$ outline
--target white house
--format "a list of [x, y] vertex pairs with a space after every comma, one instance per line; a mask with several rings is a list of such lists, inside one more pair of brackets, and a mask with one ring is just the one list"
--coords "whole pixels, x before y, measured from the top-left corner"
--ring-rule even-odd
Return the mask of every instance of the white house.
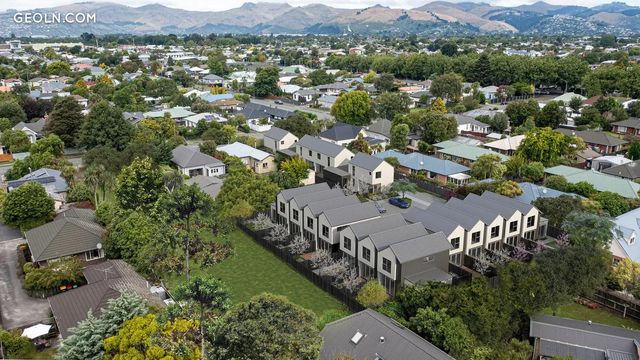
[[225, 164], [220, 160], [201, 152], [195, 148], [184, 145], [180, 145], [172, 150], [172, 161], [177, 167], [181, 174], [186, 175], [191, 177], [199, 175], [210, 176], [221, 176], [225, 174]]
[[348, 168], [351, 179], [351, 186], [359, 192], [362, 190], [365, 192], [380, 192], [384, 189], [392, 184], [394, 180], [394, 169], [392, 165], [377, 157], [363, 153], [357, 153], [349, 162]]
[[288, 131], [275, 127], [271, 127], [268, 131], [264, 133], [264, 146], [272, 150], [274, 153], [284, 149], [292, 148], [299, 139], [294, 135]]
[[342, 165], [352, 158], [354, 155], [351, 151], [341, 146], [312, 136], [306, 135], [295, 144], [296, 153], [304, 159], [305, 159], [311, 168], [318, 174], [322, 174], [322, 170], [326, 167], [337, 167]]

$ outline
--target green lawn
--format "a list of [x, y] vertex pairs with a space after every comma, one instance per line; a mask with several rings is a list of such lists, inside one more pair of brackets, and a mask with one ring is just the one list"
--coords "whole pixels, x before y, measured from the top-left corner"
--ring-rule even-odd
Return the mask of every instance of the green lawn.
[[[590, 320], [594, 322], [612, 326], [622, 327], [640, 330], [640, 323], [630, 318], [624, 318], [604, 308], [592, 309], [577, 303], [573, 302], [568, 304], [560, 306], [558, 310], [555, 314], [556, 316], [586, 321]], [[547, 309], [542, 313], [554, 315], [551, 309]]]
[[[232, 293], [232, 299], [234, 303], [246, 301], [252, 297], [263, 292], [268, 292], [285, 296], [293, 302], [313, 311], [319, 316], [329, 309], [347, 310], [343, 304], [319, 288], [278, 258], [263, 248], [241, 230], [237, 230], [229, 235], [235, 251], [233, 256], [220, 263], [206, 269], [204, 271], [222, 280], [230, 289]], [[169, 289], [173, 289], [179, 282], [184, 281], [184, 275], [167, 277], [166, 282]], [[192, 269], [192, 276], [203, 272], [196, 264]]]

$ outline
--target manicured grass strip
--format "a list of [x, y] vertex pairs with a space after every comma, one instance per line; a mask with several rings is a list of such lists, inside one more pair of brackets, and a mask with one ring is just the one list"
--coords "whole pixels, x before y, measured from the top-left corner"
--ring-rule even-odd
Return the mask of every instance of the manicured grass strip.
[[[605, 308], [592, 309], [577, 303], [572, 302], [561, 306], [555, 314], [556, 316], [586, 321], [590, 320], [595, 323], [599, 323], [612, 326], [623, 327], [638, 330], [640, 330], [640, 323], [630, 318], [623, 318], [615, 313], [609, 311]], [[545, 314], [553, 315], [552, 309], [546, 309], [542, 312]]]
[[[232, 301], [235, 303], [247, 301], [252, 297], [263, 292], [268, 292], [285, 296], [291, 301], [313, 311], [319, 316], [328, 310], [336, 309], [341, 310], [346, 310], [345, 306], [339, 301], [319, 288], [274, 255], [263, 248], [241, 230], [237, 230], [228, 235], [234, 247], [235, 252], [233, 256], [216, 265], [202, 270], [196, 265], [192, 267], [192, 275], [200, 274], [204, 271], [222, 280], [230, 289], [232, 293]], [[178, 276], [174, 275], [166, 279], [169, 288], [174, 289], [176, 285], [184, 280], [184, 275]]]

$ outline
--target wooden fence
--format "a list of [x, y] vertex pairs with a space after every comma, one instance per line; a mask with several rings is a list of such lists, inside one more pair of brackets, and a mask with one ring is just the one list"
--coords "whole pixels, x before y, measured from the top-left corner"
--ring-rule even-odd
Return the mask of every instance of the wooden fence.
[[640, 321], [640, 302], [633, 297], [624, 295], [608, 289], [599, 289], [592, 295], [586, 298], [617, 313], [624, 317], [629, 317], [638, 321]]
[[355, 299], [355, 295], [344, 289], [338, 288], [334, 285], [330, 277], [321, 276], [314, 272], [310, 265], [310, 261], [302, 260], [297, 256], [291, 255], [287, 249], [280, 248], [264, 238], [268, 231], [255, 231], [247, 227], [242, 222], [238, 222], [238, 226], [264, 248], [295, 269], [299, 273], [306, 277], [311, 282], [343, 303], [353, 312], [358, 312], [367, 309]]

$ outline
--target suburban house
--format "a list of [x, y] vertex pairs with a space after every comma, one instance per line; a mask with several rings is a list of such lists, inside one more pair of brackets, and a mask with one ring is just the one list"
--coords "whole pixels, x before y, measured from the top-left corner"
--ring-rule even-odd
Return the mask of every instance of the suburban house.
[[213, 74], [209, 74], [204, 76], [200, 79], [200, 83], [212, 86], [222, 86], [223, 84], [224, 79], [221, 77], [217, 75]]
[[56, 208], [57, 209], [65, 203], [66, 199], [66, 194], [69, 188], [66, 180], [62, 176], [61, 171], [48, 168], [42, 168], [25, 175], [19, 179], [7, 182], [7, 191], [10, 192], [25, 183], [30, 182], [36, 182], [42, 185], [47, 193], [54, 199]]
[[486, 100], [489, 101], [493, 100], [497, 98], [498, 88], [497, 86], [488, 86], [479, 88], [478, 91], [483, 94]]
[[295, 91], [292, 96], [293, 100], [303, 103], [311, 102], [314, 98], [318, 97], [321, 93], [317, 90], [313, 89], [300, 89], [296, 91]]
[[176, 165], [180, 173], [187, 176], [192, 177], [200, 175], [209, 176], [220, 176], [225, 174], [225, 164], [220, 160], [201, 152], [197, 149], [186, 145], [180, 145], [172, 150], [172, 157], [171, 161]]
[[522, 182], [518, 184], [523, 191], [523, 193], [513, 198], [517, 200], [526, 203], [530, 204], [540, 198], [556, 198], [563, 195], [574, 196], [580, 196], [575, 194], [559, 191], [554, 189], [528, 182]]
[[358, 135], [367, 136], [363, 128], [358, 126], [337, 122], [330, 128], [322, 132], [318, 135], [321, 139], [335, 144], [342, 145], [347, 145], [353, 141], [358, 138]]
[[471, 176], [467, 173], [471, 170], [467, 167], [452, 161], [440, 159], [417, 152], [406, 154], [393, 150], [389, 150], [375, 154], [376, 157], [383, 159], [390, 157], [396, 158], [400, 164], [396, 171], [406, 175], [417, 174], [423, 174], [428, 179], [432, 179], [436, 180], [441, 184], [452, 183], [458, 185], [463, 185], [467, 183]]
[[635, 262], [640, 262], [640, 243], [637, 241], [640, 234], [640, 209], [634, 209], [626, 213], [620, 215], [611, 221], [616, 225], [613, 233], [610, 249], [615, 260], [627, 258]]
[[292, 148], [299, 139], [299, 138], [288, 131], [272, 126], [268, 131], [264, 133], [264, 146], [276, 153], [281, 150], [286, 149]]
[[351, 159], [354, 155], [353, 153], [344, 147], [328, 141], [316, 137], [305, 135], [295, 144], [296, 152], [297, 154], [307, 161], [311, 169], [320, 175], [323, 173], [323, 169], [330, 167], [335, 168], [344, 164]]
[[265, 118], [271, 121], [285, 119], [294, 114], [293, 112], [286, 110], [271, 107], [259, 104], [253, 103], [247, 103], [244, 107], [239, 113], [245, 116], [248, 121], [256, 121], [260, 119]]
[[331, 109], [337, 100], [338, 96], [334, 95], [323, 94], [316, 100], [317, 104], [322, 108], [327, 109]]
[[22, 131], [26, 134], [29, 139], [30, 143], [35, 143], [39, 139], [44, 136], [44, 131], [43, 131], [46, 121], [43, 117], [37, 120], [38, 121], [25, 123], [26, 122], [20, 122], [11, 128], [15, 131]]
[[623, 121], [615, 122], [611, 123], [612, 128], [612, 132], [624, 135], [640, 136], [640, 118], [629, 118]]
[[607, 155], [596, 157], [591, 160], [589, 168], [602, 172], [608, 168], [626, 164], [632, 162], [632, 160], [627, 158], [621, 154], [615, 155]]
[[93, 316], [99, 316], [102, 310], [107, 306], [108, 300], [120, 297], [123, 292], [134, 293], [146, 300], [152, 306], [159, 308], [165, 306], [166, 293], [163, 288], [150, 286], [148, 281], [136, 272], [131, 266], [122, 260], [105, 260], [107, 261], [89, 265], [83, 269], [83, 275], [87, 281], [86, 285], [49, 297], [48, 302], [62, 339], [72, 334], [70, 329], [74, 328], [79, 322], [87, 318], [87, 313], [91, 312]]
[[475, 257], [479, 256], [483, 249], [494, 251], [501, 249], [503, 242], [514, 247], [522, 237], [533, 241], [546, 236], [547, 220], [540, 217], [539, 211], [534, 206], [500, 195], [486, 191], [480, 196], [471, 193], [463, 200], [452, 198], [446, 204], [434, 203], [425, 209], [411, 208], [404, 216], [409, 223], [421, 223], [430, 232], [442, 232], [451, 244], [450, 257], [449, 261], [458, 266], [464, 263], [464, 255]]
[[478, 157], [489, 154], [498, 156], [503, 162], [508, 160], [509, 157], [500, 153], [497, 153], [491, 150], [449, 140], [434, 144], [433, 144], [437, 158], [454, 161], [462, 164], [466, 166], [470, 165], [476, 161]]
[[479, 134], [489, 134], [491, 131], [491, 127], [487, 124], [483, 123], [479, 121], [474, 118], [460, 114], [454, 114], [453, 116], [456, 121], [458, 130], [458, 134], [468, 133]]
[[365, 128], [366, 133], [369, 137], [381, 139], [387, 141], [389, 141], [391, 137], [391, 133], [392, 121], [385, 119], [379, 119]]
[[624, 179], [635, 180], [640, 178], [640, 160], [635, 160], [637, 161], [632, 161], [619, 165], [608, 167], [600, 171], [606, 174], [619, 177]]
[[348, 357], [354, 359], [375, 359], [379, 360], [388, 359], [417, 360], [454, 360], [453, 358], [420, 336], [400, 324], [394, 320], [371, 309], [367, 309], [328, 324], [324, 328], [320, 333], [322, 339], [321, 360], [334, 360], [343, 357]]
[[606, 132], [592, 130], [576, 131], [569, 129], [560, 128], [555, 130], [569, 136], [576, 136], [582, 139], [587, 146], [605, 155], [614, 154], [623, 150], [628, 143], [628, 141], [616, 138], [605, 133]]
[[638, 359], [640, 351], [640, 331], [600, 324], [589, 321], [576, 320], [548, 315], [538, 315], [531, 318], [529, 332], [529, 336], [534, 339], [534, 353], [532, 359], [552, 359], [550, 358], [609, 360], [633, 360]]
[[58, 214], [53, 221], [25, 232], [25, 237], [32, 255], [33, 264], [44, 265], [50, 261], [73, 255], [86, 262], [97, 260], [105, 257], [102, 248], [102, 239], [107, 231], [96, 222], [94, 210], [72, 208]]
[[640, 184], [634, 182], [630, 180], [619, 177], [606, 174], [592, 170], [587, 170], [575, 168], [563, 165], [557, 166], [545, 169], [545, 174], [563, 176], [569, 183], [574, 184], [583, 181], [592, 185], [596, 190], [601, 192], [608, 191], [616, 193], [628, 199], [635, 199], [640, 198], [637, 191], [640, 191]]
[[227, 123], [228, 119], [218, 114], [214, 113], [199, 113], [186, 117], [181, 120], [179, 124], [188, 128], [195, 128], [201, 120], [207, 123], [210, 123], [214, 121], [218, 123]]
[[166, 114], [178, 124], [184, 124], [184, 119], [190, 116], [195, 115], [195, 113], [183, 107], [174, 107], [172, 108], [164, 109], [156, 111], [151, 111], [143, 113], [144, 118], [163, 118]]
[[264, 174], [275, 171], [278, 169], [273, 155], [245, 144], [238, 142], [233, 142], [235, 143], [217, 146], [217, 150], [227, 153], [229, 155], [237, 157], [249, 168], [258, 174]]
[[358, 192], [380, 192], [384, 189], [392, 184], [394, 180], [394, 167], [382, 159], [374, 156], [363, 153], [358, 153], [348, 162], [348, 169], [350, 176], [351, 184], [354, 190]]
[[504, 155], [512, 156], [518, 148], [525, 137], [525, 135], [517, 135], [515, 136], [508, 136], [501, 139], [486, 143], [483, 146], [489, 149]]

